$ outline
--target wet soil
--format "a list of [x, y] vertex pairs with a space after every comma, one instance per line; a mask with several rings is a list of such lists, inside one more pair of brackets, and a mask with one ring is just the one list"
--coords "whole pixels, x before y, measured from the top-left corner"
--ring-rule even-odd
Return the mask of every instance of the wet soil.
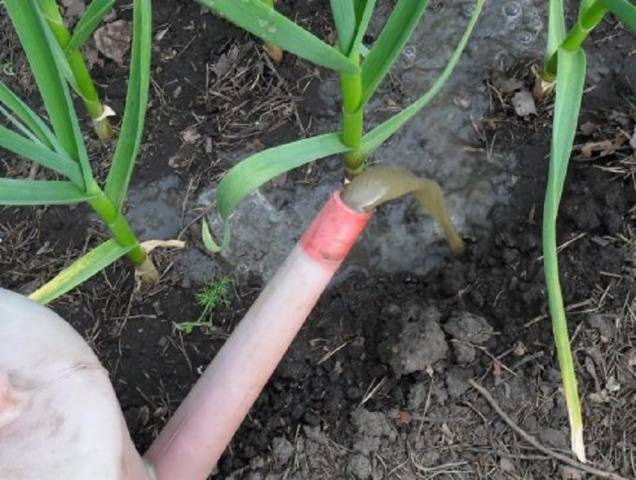
[[[520, 58], [507, 69], [496, 69], [480, 80], [493, 94], [488, 116], [475, 120], [479, 150], [486, 162], [494, 152], [513, 152], [517, 159], [509, 201], [496, 203], [488, 215], [492, 228], [474, 231], [464, 258], [444, 258], [440, 267], [423, 276], [407, 272], [371, 275], [358, 269], [349, 269], [327, 290], [224, 456], [214, 478], [252, 479], [419, 478], [579, 478], [516, 436], [467, 381], [474, 379], [486, 386], [514, 421], [548, 447], [567, 453], [569, 438], [547, 310], [541, 255], [540, 227], [548, 158], [552, 105], [538, 104], [538, 114], [523, 118], [515, 115], [511, 93], [501, 91], [501, 79], [516, 79], [531, 88], [530, 64], [539, 58]], [[179, 204], [178, 228], [172, 234], [189, 241], [185, 252], [162, 251], [155, 258], [162, 272], [161, 283], [150, 290], [136, 291], [131, 269], [120, 261], [51, 306], [86, 337], [109, 370], [135, 442], [143, 452], [264, 286], [260, 275], [236, 274], [202, 248], [192, 199], [227, 169], [222, 153], [240, 146], [254, 151], [307, 134], [326, 108], [316, 93], [321, 72], [288, 55], [281, 66], [273, 66], [253, 39], [189, 2], [156, 1], [153, 85], [147, 132], [134, 182], [145, 187], [174, 175], [183, 184], [169, 201]], [[561, 274], [585, 412], [589, 458], [596, 465], [634, 479], [636, 378], [635, 253], [636, 160], [629, 141], [636, 125], [636, 42], [619, 26], [608, 22], [593, 39], [594, 56], [619, 47], [623, 53], [620, 65], [590, 81], [575, 155], [570, 168], [559, 224]], [[103, 238], [104, 230], [85, 208], [0, 209], [0, 286], [27, 293]], [[212, 326], [186, 335], [174, 329], [175, 322], [196, 320], [202, 311], [194, 295], [208, 283], [228, 274], [234, 279], [229, 307], [221, 306], [211, 315]], [[107, 61], [93, 67], [107, 102], [119, 112], [125, 95], [125, 68]], [[329, 38], [327, 10], [321, 2], [285, 1], [281, 10], [315, 31]], [[293, 173], [268, 189], [285, 188], [292, 182], [320, 181], [320, 167]], [[110, 148], [89, 140], [97, 167], [106, 166]], [[184, 271], [196, 263], [210, 267], [198, 280]], [[17, 174], [12, 160], [2, 162], [2, 174]], [[12, 77], [13, 86], [29, 88], [19, 75]]]

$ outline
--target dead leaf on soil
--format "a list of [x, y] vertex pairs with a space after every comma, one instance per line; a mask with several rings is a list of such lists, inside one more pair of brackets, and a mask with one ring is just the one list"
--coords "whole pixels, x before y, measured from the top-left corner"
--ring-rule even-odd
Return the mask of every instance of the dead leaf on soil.
[[169, 158], [168, 163], [169, 166], [174, 169], [178, 169], [183, 168], [189, 165], [192, 161], [191, 153], [192, 147], [181, 147], [176, 154]]
[[65, 8], [64, 12], [64, 16], [68, 19], [73, 19], [80, 16], [84, 13], [86, 6], [84, 0], [61, 0], [61, 5]]
[[104, 64], [104, 60], [100, 57], [99, 52], [95, 45], [94, 41], [90, 40], [83, 45], [82, 51], [84, 55], [85, 60], [91, 69], [94, 65], [98, 65], [102, 68]]
[[580, 126], [580, 130], [583, 135], [590, 136], [595, 133], [599, 129], [599, 125], [595, 123], [588, 121], [587, 121]]
[[398, 424], [401, 426], [408, 425], [412, 420], [412, 414], [409, 412], [402, 410], [400, 410], [398, 417]]
[[524, 343], [520, 341], [519, 341], [515, 344], [513, 354], [517, 357], [521, 357], [525, 355], [528, 351], [528, 350]]
[[500, 459], [499, 465], [501, 469], [501, 470], [507, 473], [512, 473], [516, 471], [515, 466], [511, 460], [507, 458], [503, 457], [501, 458]]
[[580, 150], [581, 154], [584, 158], [601, 157], [612, 155], [623, 146], [627, 139], [623, 135], [619, 135], [614, 138], [595, 142], [589, 142], [583, 145]]
[[235, 44], [230, 50], [227, 54], [225, 53], [221, 55], [217, 61], [211, 68], [212, 72], [219, 78], [226, 74], [235, 64], [239, 56], [240, 50]]
[[470, 108], [472, 102], [470, 97], [468, 95], [462, 94], [458, 94], [460, 95], [456, 95], [453, 99], [453, 103], [462, 109], [467, 110]]
[[196, 128], [191, 126], [192, 127], [188, 127], [181, 132], [181, 136], [183, 143], [188, 144], [193, 144], [201, 139], [201, 135]]
[[167, 27], [161, 30], [156, 34], [154, 38], [155, 42], [160, 42], [170, 30], [170, 26]]
[[562, 466], [561, 469], [561, 479], [564, 480], [582, 480], [582, 474], [579, 470], [572, 467], [566, 466]]
[[441, 429], [443, 440], [443, 442], [449, 445], [451, 445], [454, 443], [455, 435], [454, 435], [446, 422], [445, 422], [441, 424]]
[[510, 94], [517, 91], [522, 89], [524, 87], [524, 83], [520, 79], [514, 78], [508, 78], [496, 77], [493, 82], [495, 88], [504, 94]]
[[526, 89], [516, 92], [512, 99], [512, 103], [514, 108], [517, 115], [521, 117], [526, 117], [530, 115], [536, 115], [537, 113], [535, 101], [533, 95]]
[[608, 120], [619, 125], [624, 129], [628, 128], [631, 124], [633, 120], [630, 114], [620, 111], [612, 110], [608, 116]]
[[636, 348], [631, 348], [627, 353], [626, 355], [628, 360], [627, 362], [630, 367], [636, 367]]
[[610, 376], [607, 378], [606, 385], [606, 390], [611, 393], [615, 393], [621, 389], [621, 386], [614, 376]]
[[607, 391], [606, 390], [601, 390], [600, 392], [590, 393], [588, 397], [591, 403], [598, 404], [609, 403], [611, 399]]
[[185, 242], [180, 240], [173, 239], [171, 240], [151, 240], [143, 242], [140, 245], [146, 254], [150, 254], [154, 250], [158, 248], [170, 248], [181, 249], [185, 248], [186, 244]]
[[98, 29], [95, 33], [95, 40], [97, 48], [103, 55], [121, 65], [124, 63], [124, 59], [129, 49], [131, 37], [131, 23], [124, 20], [117, 20]]
[[246, 147], [247, 145], [247, 149], [253, 152], [257, 152], [261, 151], [265, 149], [265, 145], [263, 143], [259, 138], [255, 138], [252, 140], [247, 142]]
[[495, 359], [493, 363], [493, 369], [494, 383], [496, 386], [501, 384], [503, 375], [503, 372], [501, 364], [498, 360]]

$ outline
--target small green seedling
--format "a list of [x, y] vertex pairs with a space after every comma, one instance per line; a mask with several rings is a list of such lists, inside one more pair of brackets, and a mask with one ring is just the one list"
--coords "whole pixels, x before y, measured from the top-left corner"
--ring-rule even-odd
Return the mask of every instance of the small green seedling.
[[204, 288], [196, 294], [196, 301], [203, 309], [198, 319], [192, 322], [175, 323], [175, 329], [189, 335], [195, 328], [206, 327], [212, 327], [212, 314], [219, 306], [230, 307], [230, 291], [232, 284], [230, 276], [225, 276]]
[[376, 0], [331, 0], [330, 4], [338, 37], [337, 46], [331, 46], [276, 11], [261, 0], [197, 0], [231, 22], [271, 44], [277, 45], [287, 52], [297, 55], [315, 64], [337, 71], [340, 75], [343, 109], [341, 131], [320, 135], [264, 150], [247, 158], [232, 168], [223, 178], [218, 187], [217, 208], [225, 224], [222, 246], [229, 244], [229, 219], [236, 207], [245, 197], [268, 181], [290, 170], [316, 160], [339, 154], [343, 154], [346, 176], [351, 178], [363, 172], [368, 157], [435, 97], [455, 69], [483, 8], [485, 0], [476, 0], [475, 7], [464, 33], [444, 69], [429, 90], [409, 106], [367, 133], [364, 129], [364, 113], [367, 105], [394, 64], [418, 25], [428, 5], [429, 0], [398, 0], [380, 35], [367, 52], [362, 43], [374, 10]]
[[125, 255], [133, 262], [141, 281], [153, 282], [158, 280], [158, 274], [151, 260], [140, 244], [123, 214], [124, 203], [142, 136], [149, 90], [152, 22], [151, 17], [151, 0], [133, 0], [133, 34], [128, 92], [120, 137], [115, 150], [107, 180], [102, 189], [94, 177], [74, 106], [67, 85], [69, 67], [66, 56], [62, 54], [37, 0], [4, 0], [4, 4], [24, 49], [48, 115], [51, 127], [4, 84], [0, 81], [0, 119], [6, 119], [6, 126], [0, 125], [0, 146], [15, 154], [37, 163], [65, 179], [61, 180], [41, 180], [0, 178], [0, 205], [53, 205], [87, 202], [107, 225], [113, 238], [105, 242], [72, 264], [53, 279], [30, 296], [38, 302], [47, 303], [72, 289]]
[[88, 114], [93, 121], [95, 132], [100, 139], [107, 140], [113, 138], [113, 131], [109, 119], [112, 111], [104, 106], [100, 99], [88, 68], [81, 52], [81, 47], [92, 35], [102, 20], [114, 7], [116, 0], [92, 0], [76, 25], [73, 32], [70, 32], [65, 23], [56, 0], [38, 0], [41, 14], [49, 26], [56, 44], [50, 46], [56, 54], [65, 56], [68, 69], [64, 72], [69, 83], [82, 101]]
[[566, 26], [563, 0], [550, 0], [548, 42], [542, 76], [542, 88], [544, 92], [556, 89], [550, 161], [543, 217], [543, 248], [545, 272], [550, 312], [570, 423], [572, 450], [583, 463], [586, 459], [583, 432], [583, 422], [562, 294], [559, 279], [556, 226], [558, 211], [577, 128], [586, 77], [586, 56], [582, 44], [589, 34], [602, 20], [609, 11], [636, 33], [636, 7], [625, 0], [582, 0], [575, 26], [568, 31]]

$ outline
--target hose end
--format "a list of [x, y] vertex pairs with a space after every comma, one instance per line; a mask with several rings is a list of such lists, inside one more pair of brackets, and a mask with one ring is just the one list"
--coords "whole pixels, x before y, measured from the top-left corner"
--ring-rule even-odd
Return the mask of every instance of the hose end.
[[309, 227], [301, 239], [300, 246], [309, 256], [320, 262], [333, 263], [342, 261], [351, 249], [366, 226], [372, 214], [364, 212], [358, 212], [343, 202], [341, 198], [340, 192], [335, 192]]

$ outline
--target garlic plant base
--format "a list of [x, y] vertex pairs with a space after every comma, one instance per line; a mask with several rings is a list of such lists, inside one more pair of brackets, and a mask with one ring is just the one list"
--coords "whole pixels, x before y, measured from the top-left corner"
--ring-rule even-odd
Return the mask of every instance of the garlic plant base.
[[135, 267], [135, 277], [137, 281], [138, 286], [145, 285], [155, 285], [159, 283], [160, 279], [160, 274], [153, 262], [149, 254], [141, 265]]
[[95, 120], [93, 122], [94, 130], [97, 136], [101, 141], [105, 142], [109, 141], [114, 140], [116, 136], [113, 129], [112, 125], [108, 117], [104, 117], [103, 119]]
[[110, 117], [116, 117], [116, 112], [112, 108], [107, 105], [102, 105], [102, 113], [100, 116], [93, 119], [93, 123], [95, 132], [100, 140], [104, 141], [115, 140], [115, 133], [113, 129], [112, 125], [110, 121]]
[[548, 81], [544, 80], [538, 72], [535, 72], [535, 82], [533, 88], [533, 96], [536, 101], [540, 102], [553, 95], [555, 91], [556, 83], [555, 81]]
[[181, 249], [185, 248], [186, 244], [184, 241], [175, 239], [171, 240], [152, 240], [144, 242], [140, 244], [147, 256], [143, 264], [135, 267], [135, 275], [138, 287], [142, 285], [153, 285], [159, 283], [160, 279], [160, 274], [150, 256], [153, 251], [158, 248], [170, 248]]
[[283, 50], [279, 46], [272, 44], [267, 43], [263, 45], [264, 49], [269, 56], [276, 64], [280, 64], [283, 60], [284, 56]]

